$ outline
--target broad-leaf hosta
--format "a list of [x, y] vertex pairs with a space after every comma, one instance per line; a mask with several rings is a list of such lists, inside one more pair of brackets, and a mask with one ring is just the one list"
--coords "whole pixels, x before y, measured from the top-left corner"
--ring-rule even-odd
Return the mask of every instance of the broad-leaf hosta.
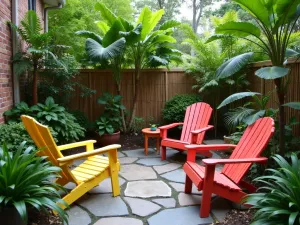
[[35, 151], [31, 147], [25, 148], [25, 141], [19, 147], [17, 151], [13, 153], [11, 153], [4, 143], [0, 149], [0, 208], [5, 207], [15, 207], [23, 220], [27, 223], [27, 208], [32, 207], [39, 211], [55, 210], [64, 221], [67, 222], [67, 215], [56, 203], [67, 205], [62, 201], [58, 189], [64, 190], [59, 186], [51, 181], [59, 177], [60, 168], [53, 166], [45, 160], [45, 157], [39, 157], [35, 155]]
[[[300, 54], [294, 50], [292, 51], [288, 50], [290, 39], [296, 23], [300, 15], [300, 0], [279, 0], [275, 1], [249, 0], [232, 0], [241, 5], [256, 20], [256, 25], [249, 22], [228, 22], [220, 25], [215, 29], [216, 35], [209, 39], [209, 41], [225, 38], [231, 36], [248, 40], [259, 47], [263, 53], [267, 55], [272, 62], [272, 66], [262, 68], [256, 71], [255, 75], [263, 79], [273, 79], [276, 87], [276, 91], [278, 99], [279, 107], [280, 150], [282, 155], [284, 152], [284, 129], [285, 125], [284, 116], [284, 106], [286, 93], [288, 82], [289, 79], [282, 79], [290, 73], [290, 69], [286, 67], [286, 61], [288, 56], [295, 56]], [[242, 55], [229, 60], [222, 65], [218, 71], [218, 76], [219, 78], [231, 76], [238, 70], [242, 68], [245, 64], [251, 60], [251, 57], [242, 57]]]
[[249, 194], [245, 200], [245, 203], [252, 205], [256, 211], [252, 225], [296, 225], [300, 224], [300, 161], [295, 154], [292, 154], [290, 162], [289, 162], [279, 155], [275, 155], [273, 158], [280, 168], [276, 169], [268, 169], [270, 175], [260, 177], [255, 180], [263, 185], [258, 191], [262, 191], [262, 193]]

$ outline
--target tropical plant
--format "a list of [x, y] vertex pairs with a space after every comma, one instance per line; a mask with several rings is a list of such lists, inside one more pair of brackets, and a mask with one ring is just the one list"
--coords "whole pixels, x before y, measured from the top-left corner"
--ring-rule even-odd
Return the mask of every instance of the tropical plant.
[[[64, 107], [60, 106], [53, 101], [55, 100], [51, 97], [48, 97], [45, 102], [45, 104], [40, 103], [32, 106], [28, 109], [25, 103], [21, 102], [22, 107], [18, 104], [12, 109], [6, 112], [5, 114], [8, 115], [9, 122], [20, 122], [20, 116], [24, 114], [24, 115], [28, 115], [26, 112], [30, 112], [30, 116], [34, 117], [41, 123], [50, 127], [53, 131], [57, 133], [57, 141], [60, 143], [68, 143], [77, 140], [81, 137], [84, 137], [85, 129], [78, 124], [75, 117], [71, 114], [66, 111]], [[24, 108], [27, 110], [18, 110]]]
[[56, 61], [56, 63], [60, 65], [60, 67], [64, 67], [63, 65], [51, 51], [51, 45], [52, 37], [50, 33], [43, 33], [41, 24], [40, 20], [35, 11], [29, 10], [25, 15], [24, 19], [20, 22], [20, 26], [10, 23], [12, 28], [19, 34], [21, 38], [26, 44], [26, 48], [24, 52], [19, 52], [14, 55], [13, 60], [16, 69], [15, 71], [17, 75], [21, 75], [25, 72], [32, 72], [32, 104], [38, 104], [38, 77], [39, 69], [43, 69], [45, 58], [51, 58]]
[[268, 175], [256, 178], [255, 180], [263, 185], [259, 190], [263, 192], [248, 195], [244, 202], [250, 205], [253, 205], [253, 208], [257, 210], [254, 216], [254, 219], [251, 224], [254, 225], [266, 224], [295, 225], [300, 223], [300, 195], [299, 191], [300, 187], [300, 161], [295, 153], [291, 155], [291, 164], [281, 156], [276, 154], [273, 158], [279, 167], [278, 169], [268, 169], [270, 175]]
[[145, 124], [145, 120], [143, 118], [139, 117], [135, 117], [134, 120], [132, 131], [136, 134], [138, 133], [144, 128]]
[[[228, 22], [221, 25], [215, 29], [216, 35], [212, 36], [208, 41], [225, 38], [229, 36], [245, 39], [258, 46], [264, 54], [268, 56], [272, 63], [272, 66], [262, 68], [256, 71], [255, 75], [263, 79], [270, 79], [274, 80], [279, 106], [279, 119], [280, 141], [280, 150], [281, 154], [284, 154], [284, 129], [285, 125], [284, 118], [284, 109], [285, 97], [288, 83], [288, 79], [283, 78], [289, 74], [290, 74], [290, 69], [286, 67], [286, 57], [299, 55], [299, 53], [293, 50], [288, 49], [291, 34], [300, 15], [299, 10], [300, 0], [294, 0], [270, 1], [252, 0], [232, 0], [241, 5], [255, 19], [256, 24], [245, 22]], [[224, 78], [233, 75], [249, 62], [253, 56], [254, 52], [249, 52], [233, 57], [220, 66], [217, 72], [217, 77]]]
[[148, 67], [168, 66], [169, 63], [173, 61], [177, 62], [181, 62], [181, 53], [175, 49], [171, 44], [176, 42], [172, 35], [176, 26], [180, 25], [180, 23], [173, 20], [169, 20], [165, 22], [158, 27], [157, 26], [165, 10], [159, 10], [153, 13], [148, 7], [144, 7], [139, 16], [134, 27], [131, 31], [121, 32], [119, 33], [126, 38], [128, 58], [133, 61], [135, 71], [134, 74], [134, 89], [133, 104], [130, 118], [128, 122], [128, 128], [131, 129], [133, 125], [137, 107], [138, 97], [140, 93], [140, 84], [141, 70]]
[[[252, 101], [246, 102], [243, 106], [239, 107], [229, 110], [229, 112], [225, 114], [224, 120], [226, 127], [230, 130], [234, 129], [237, 126], [244, 123], [248, 125], [250, 125], [254, 123], [257, 119], [268, 116], [271, 117], [276, 118], [276, 113], [277, 115], [278, 110], [266, 107], [270, 99], [270, 95], [261, 95], [258, 93], [252, 93], [255, 94], [250, 97], [252, 97]], [[231, 95], [226, 99], [224, 100], [222, 105], [218, 106], [220, 107], [224, 106], [224, 103], [229, 102], [231, 102], [231, 98], [233, 98], [237, 95]], [[252, 94], [250, 91], [249, 94]]]
[[202, 101], [201, 97], [199, 95], [193, 94], [184, 94], [180, 95], [176, 95], [165, 103], [165, 105], [162, 111], [163, 117], [163, 119], [167, 121], [168, 123], [177, 122], [183, 122], [185, 114], [186, 108], [192, 104]]
[[27, 143], [23, 142], [18, 148], [16, 152], [12, 153], [4, 143], [0, 149], [0, 208], [13, 207], [17, 210], [24, 222], [27, 223], [27, 208], [30, 206], [40, 211], [41, 210], [48, 212], [48, 210], [46, 209], [55, 210], [62, 219], [67, 223], [67, 213], [59, 207], [58, 203], [65, 205], [67, 204], [62, 201], [58, 190], [63, 190], [62, 187], [50, 181], [59, 177], [60, 168], [51, 165], [49, 162], [45, 161], [45, 157], [39, 157], [35, 155], [35, 152], [32, 147], [25, 147]]
[[121, 111], [125, 110], [124, 106], [121, 102], [122, 96], [118, 95], [114, 96], [108, 93], [103, 93], [103, 95], [98, 98], [98, 104], [104, 105], [104, 112], [96, 122], [97, 126], [98, 133], [102, 136], [105, 132], [111, 134], [115, 132], [120, 130], [122, 123]]

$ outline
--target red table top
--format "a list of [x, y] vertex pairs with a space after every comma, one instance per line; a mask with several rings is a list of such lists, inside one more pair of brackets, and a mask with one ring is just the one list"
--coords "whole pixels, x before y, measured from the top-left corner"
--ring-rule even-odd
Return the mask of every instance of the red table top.
[[157, 128], [156, 131], [151, 131], [150, 128], [146, 128], [142, 129], [142, 132], [145, 134], [160, 134], [160, 129]]

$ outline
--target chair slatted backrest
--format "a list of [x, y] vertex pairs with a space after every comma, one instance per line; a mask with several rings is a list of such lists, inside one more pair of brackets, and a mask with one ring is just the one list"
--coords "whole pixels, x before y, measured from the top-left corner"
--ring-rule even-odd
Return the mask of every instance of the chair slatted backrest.
[[[247, 127], [237, 146], [231, 155], [230, 159], [254, 158], [259, 157], [264, 149], [267, 145], [275, 130], [274, 125], [274, 121], [271, 117], [266, 117], [258, 120], [253, 124]], [[224, 174], [237, 184], [243, 177], [250, 167], [252, 163], [243, 163], [241, 164], [229, 164], [225, 165], [221, 173]]]
[[[191, 131], [196, 130], [207, 127], [208, 124], [210, 120], [212, 112], [212, 109], [209, 104], [201, 102], [190, 105], [190, 106], [187, 107], [184, 120], [184, 123], [180, 140], [183, 141], [191, 143], [192, 137]], [[202, 142], [204, 138], [205, 132], [203, 132], [198, 135], [197, 142], [193, 144], [202, 144]]]
[[[41, 149], [39, 153], [40, 156], [47, 156], [50, 161], [51, 161], [53, 165], [59, 166], [58, 163], [57, 158], [59, 158], [63, 157], [62, 153], [59, 151], [55, 142], [48, 127], [41, 124], [31, 117], [30, 116], [22, 115], [21, 118], [24, 125], [26, 129], [38, 148]], [[64, 167], [62, 173], [62, 177], [67, 177], [72, 179], [73, 177], [67, 167]]]

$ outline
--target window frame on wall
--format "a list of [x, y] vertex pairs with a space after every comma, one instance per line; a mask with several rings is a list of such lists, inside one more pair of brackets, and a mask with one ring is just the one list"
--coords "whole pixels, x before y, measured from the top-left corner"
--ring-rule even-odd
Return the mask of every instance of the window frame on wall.
[[28, 10], [32, 10], [36, 11], [36, 0], [28, 0]]

